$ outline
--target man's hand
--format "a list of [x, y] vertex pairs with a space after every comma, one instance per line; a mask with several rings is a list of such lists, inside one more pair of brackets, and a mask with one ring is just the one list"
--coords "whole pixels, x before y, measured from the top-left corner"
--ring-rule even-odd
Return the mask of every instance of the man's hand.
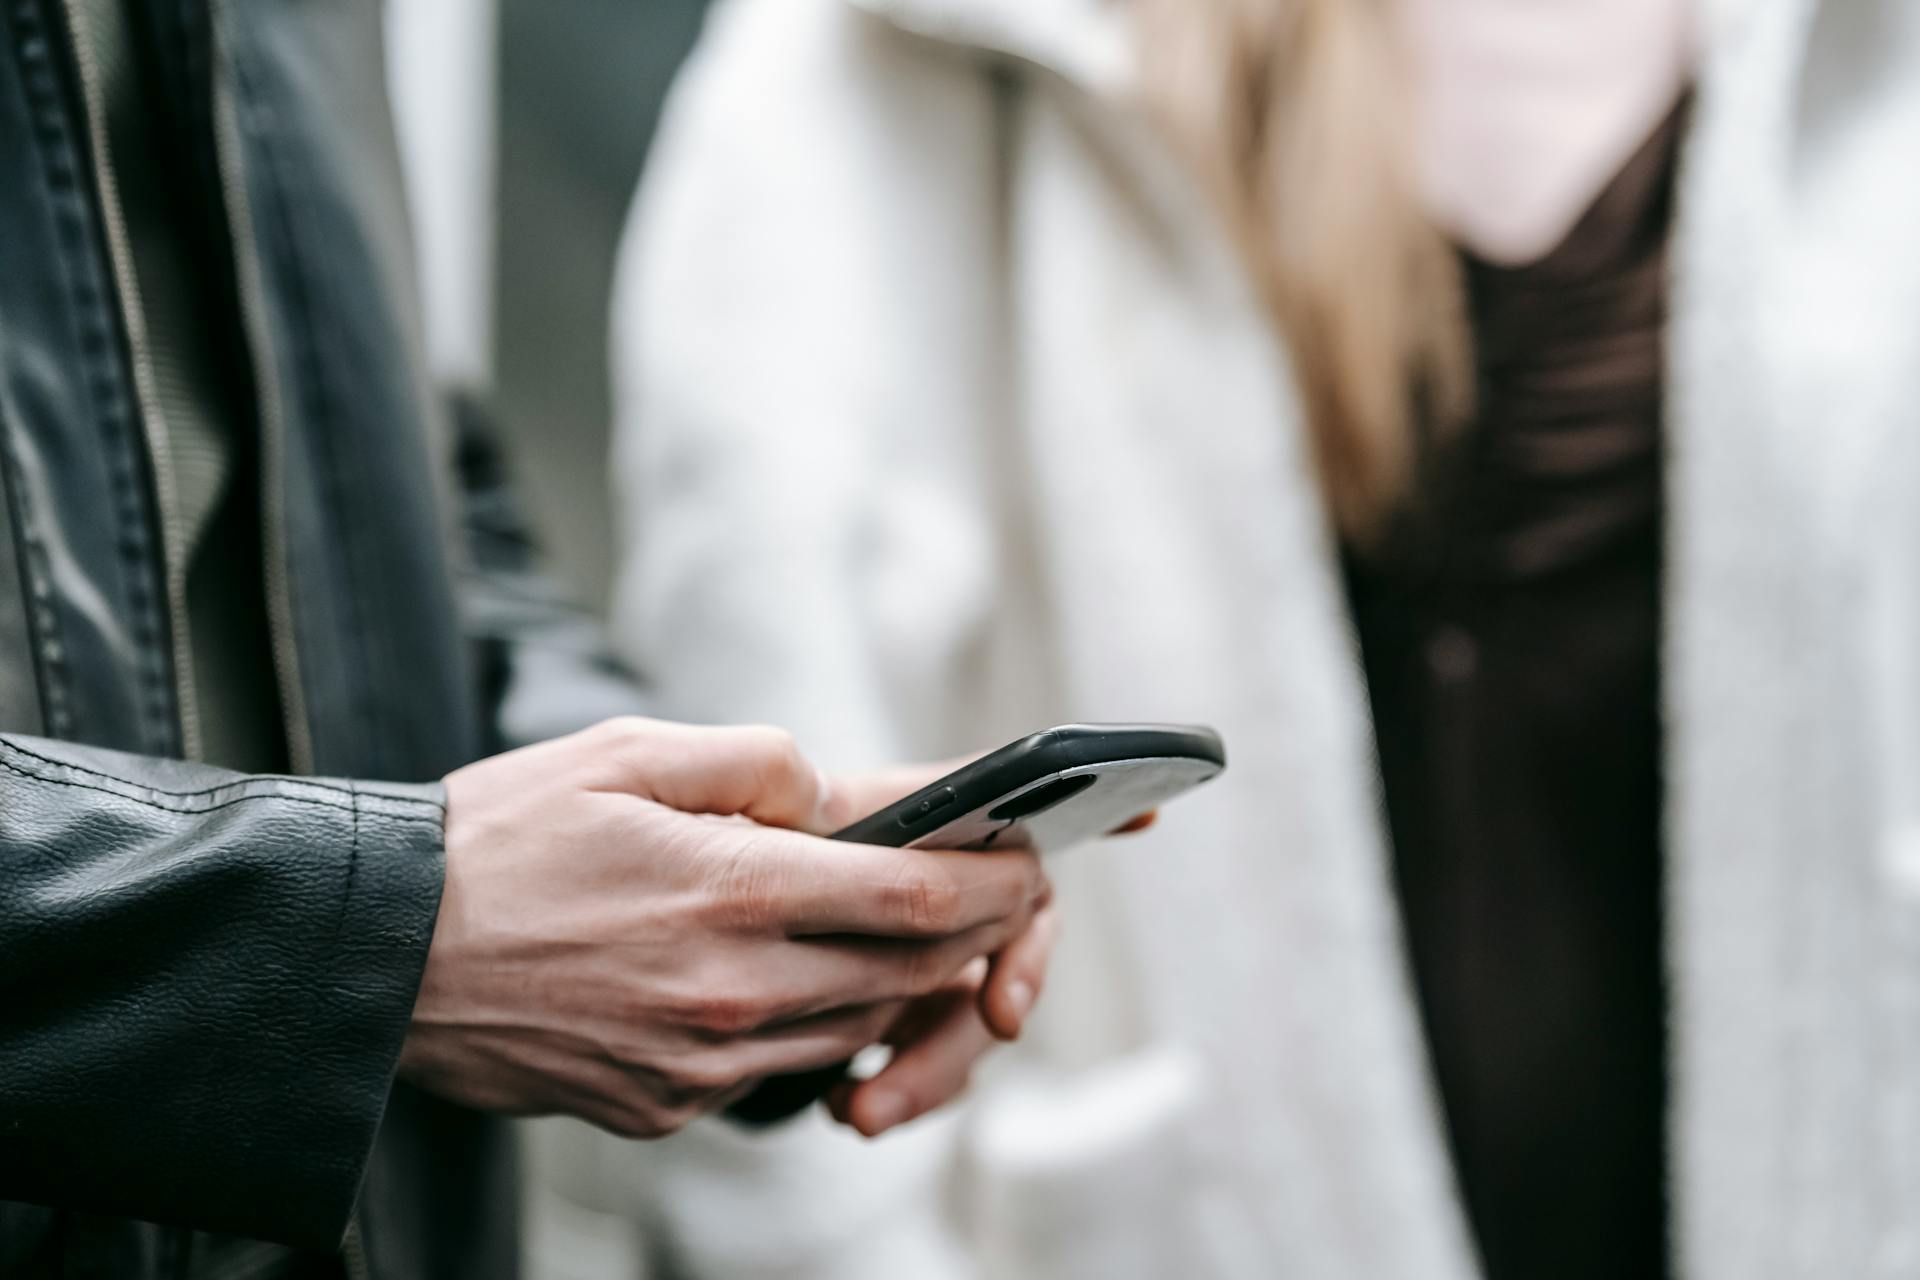
[[[941, 1107], [966, 1090], [973, 1069], [997, 1043], [1017, 1040], [1042, 990], [1059, 930], [1057, 911], [1048, 902], [1025, 932], [995, 956], [978, 958], [939, 991], [905, 1005], [880, 1042], [894, 1051], [887, 1065], [870, 1080], [843, 1082], [826, 1099], [834, 1118], [871, 1138]], [[837, 830], [928, 785], [967, 762], [959, 759], [942, 766], [896, 768], [832, 781], [814, 828], [824, 833]], [[1123, 836], [1145, 831], [1157, 822], [1157, 810], [1141, 814], [1111, 834]]]
[[974, 1067], [999, 1043], [1016, 1040], [1043, 982], [1058, 926], [1052, 907], [1042, 910], [1026, 933], [997, 956], [974, 961], [941, 991], [908, 1003], [880, 1041], [894, 1051], [887, 1065], [869, 1081], [849, 1081], [834, 1088], [826, 1100], [835, 1119], [873, 1138], [943, 1106], [966, 1090]]
[[[996, 955], [978, 957], [936, 991], [896, 1008], [896, 1016], [876, 1041], [894, 1050], [889, 1063], [869, 1081], [848, 1081], [828, 1094], [828, 1104], [835, 1119], [872, 1138], [944, 1106], [967, 1088], [974, 1067], [997, 1043], [1016, 1041], [1043, 987], [1059, 924], [1049, 896], [1029, 927]], [[833, 779], [811, 829], [827, 834], [932, 783], [966, 761], [936, 766], [904, 767]]]
[[[949, 990], [973, 962], [1026, 937], [1050, 892], [1034, 858], [1021, 853], [932, 853], [837, 844], [797, 831], [829, 829], [852, 797], [826, 785], [785, 734], [766, 729], [705, 729], [629, 719], [471, 766], [448, 777], [447, 884], [401, 1069], [407, 1079], [466, 1105], [517, 1114], [567, 1112], [629, 1137], [662, 1136], [746, 1093], [761, 1078], [831, 1065], [898, 1031], [906, 1003]], [[1019, 995], [1010, 978], [988, 1002], [1004, 1032], [1017, 1032]], [[933, 1100], [950, 1071], [909, 1077], [911, 1105]]]

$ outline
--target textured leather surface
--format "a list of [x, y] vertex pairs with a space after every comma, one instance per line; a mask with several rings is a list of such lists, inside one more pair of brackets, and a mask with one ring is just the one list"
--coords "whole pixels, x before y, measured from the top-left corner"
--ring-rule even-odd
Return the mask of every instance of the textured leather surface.
[[151, 573], [159, 558], [122, 324], [115, 310], [97, 203], [92, 196], [84, 121], [76, 110], [62, 27], [51, 5], [10, 4], [0, 11], [6, 39], [0, 79], [0, 244], [7, 245], [3, 311], [6, 449], [13, 473], [16, 526], [23, 536], [48, 734], [129, 750], [171, 755], [179, 749], [160, 587]]
[[7, 974], [5, 1054], [0, 1056], [0, 1197], [140, 1216], [330, 1249], [348, 1215], [404, 1034], [439, 897], [441, 812], [436, 789], [234, 776], [203, 767], [149, 760], [36, 739], [0, 738], [0, 849], [6, 850], [6, 923], [0, 934], [0, 974]]
[[[283, 445], [285, 558], [308, 772], [384, 783], [245, 778], [164, 760], [181, 749], [154, 505], [123, 314], [111, 283], [61, 0], [9, 0], [0, 14], [0, 453], [9, 467], [13, 577], [0, 570], [0, 688], [37, 688], [39, 737], [0, 739], [0, 1202], [0, 1250], [0, 1276], [81, 1275], [173, 1280], [199, 1252], [177, 1227], [244, 1234], [333, 1252], [357, 1207], [364, 1258], [379, 1280], [511, 1275], [516, 1255], [510, 1157], [504, 1125], [393, 1086], [392, 1074], [437, 907], [442, 858], [439, 811], [430, 784], [477, 754], [477, 702], [451, 584], [444, 456], [420, 365], [407, 237], [382, 86], [378, 0], [141, 0], [160, 38], [167, 127], [180, 130], [181, 180], [212, 191], [218, 163], [245, 205], [235, 271], [258, 286], [253, 336], [260, 409]], [[229, 149], [218, 150], [214, 86], [234, 105]]]

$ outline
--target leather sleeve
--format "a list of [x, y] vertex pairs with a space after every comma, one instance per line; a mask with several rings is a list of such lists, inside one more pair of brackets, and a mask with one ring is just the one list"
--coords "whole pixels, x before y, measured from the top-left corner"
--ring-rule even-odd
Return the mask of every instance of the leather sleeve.
[[439, 789], [258, 777], [0, 735], [0, 1198], [170, 1223], [329, 1250], [340, 1244], [392, 1082], [434, 925], [443, 877], [443, 811]]

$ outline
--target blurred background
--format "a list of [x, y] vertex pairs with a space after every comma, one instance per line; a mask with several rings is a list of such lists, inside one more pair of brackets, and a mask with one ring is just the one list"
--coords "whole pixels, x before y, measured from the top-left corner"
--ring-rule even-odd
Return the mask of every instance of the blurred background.
[[[529, 1125], [528, 1259], [533, 1280], [1082, 1280], [1294, 1276], [1436, 1280], [1920, 1276], [1920, 1039], [1920, 678], [1919, 480], [1920, 5], [1910, 0], [716, 0], [386, 0], [391, 85], [419, 243], [435, 375], [495, 414], [550, 570], [601, 620], [662, 719], [787, 726], [827, 771], [965, 755], [1054, 723], [1202, 721], [1224, 732], [1235, 768], [1143, 836], [1050, 862], [1066, 927], [1034, 1023], [955, 1107], [870, 1145], [814, 1114], [752, 1136], [713, 1122], [640, 1146], [561, 1121]], [[702, 30], [636, 218], [627, 221], [668, 94]], [[652, 271], [614, 273], [628, 229]], [[609, 379], [609, 312], [622, 316], [618, 377]]]
[[[559, 588], [575, 603], [604, 618], [613, 569], [611, 493], [604, 464], [609, 442], [608, 328], [613, 266], [621, 232], [667, 90], [698, 35], [708, 0], [387, 0], [389, 81], [415, 225], [434, 372], [445, 386], [485, 402], [503, 432], [524, 512]], [[595, 1280], [639, 1274], [639, 1246], [626, 1222], [576, 1210], [529, 1182], [525, 1233], [530, 1275], [545, 1280]]]
[[[535, 529], [566, 589], [583, 605], [603, 613], [612, 569], [608, 486], [603, 468], [609, 422], [607, 333], [611, 271], [620, 231], [671, 79], [696, 39], [708, 0], [388, 0], [390, 78], [418, 233], [436, 372], [451, 386], [482, 392], [502, 419]], [[534, 431], [552, 447], [525, 447]]]

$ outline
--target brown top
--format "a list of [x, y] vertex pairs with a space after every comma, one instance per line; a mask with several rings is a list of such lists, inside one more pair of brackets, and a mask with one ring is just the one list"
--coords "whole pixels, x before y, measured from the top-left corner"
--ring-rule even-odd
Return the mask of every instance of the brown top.
[[1429, 461], [1421, 493], [1382, 553], [1350, 563], [1349, 582], [1374, 710], [1398, 885], [1419, 992], [1465, 1199], [1491, 1278], [1665, 1276], [1664, 1138], [1665, 1062], [1661, 927], [1659, 641], [1662, 532], [1662, 407], [1667, 243], [1679, 115], [1647, 141], [1556, 251], [1522, 268], [1465, 260], [1481, 381], [1478, 421]]

